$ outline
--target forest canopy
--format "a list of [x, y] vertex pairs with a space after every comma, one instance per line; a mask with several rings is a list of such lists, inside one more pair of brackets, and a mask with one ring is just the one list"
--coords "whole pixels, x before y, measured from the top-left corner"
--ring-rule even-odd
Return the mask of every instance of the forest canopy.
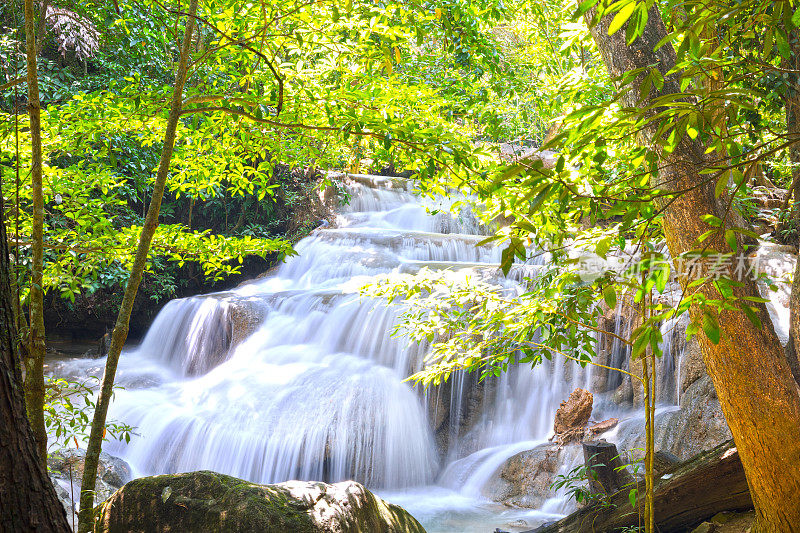
[[[651, 432], [655, 362], [661, 354], [661, 323], [688, 314], [687, 336], [697, 336], [745, 467], [762, 530], [777, 530], [798, 517], [800, 423], [796, 338], [800, 328], [800, 291], [793, 285], [789, 340], [785, 350], [777, 337], [749, 258], [763, 240], [796, 246], [798, 237], [800, 4], [759, 0], [728, 2], [605, 0], [334, 2], [136, 1], [90, 2], [11, 0], [0, 7], [0, 166], [5, 224], [12, 266], [15, 326], [21, 330], [29, 417], [41, 451], [47, 442], [43, 418], [44, 296], [71, 301], [102, 290], [114, 294], [118, 318], [88, 450], [99, 453], [114, 376], [140, 280], [154, 302], [185, 294], [192, 278], [203, 291], [261, 258], [259, 269], [294, 254], [293, 244], [315, 229], [314, 215], [297, 222], [293, 213], [330, 187], [343, 203], [348, 194], [328, 170], [407, 175], [421, 196], [450, 198], [454, 216], [469, 208], [491, 233], [482, 243], [502, 246], [502, 274], [527, 280], [522, 294], [429, 270], [381, 279], [362, 293], [403, 303], [407, 312], [397, 331], [432, 346], [425, 367], [411, 379], [436, 386], [460, 370], [498, 377], [512, 365], [536, 364], [559, 353], [585, 366], [592, 363], [594, 337], [602, 311], [629, 300], [641, 316], [626, 342], [641, 364]], [[586, 276], [584, 260], [590, 256], [605, 266]], [[648, 494], [652, 497], [652, 437], [648, 450]], [[671, 282], [681, 289], [676, 301], [663, 296]]]

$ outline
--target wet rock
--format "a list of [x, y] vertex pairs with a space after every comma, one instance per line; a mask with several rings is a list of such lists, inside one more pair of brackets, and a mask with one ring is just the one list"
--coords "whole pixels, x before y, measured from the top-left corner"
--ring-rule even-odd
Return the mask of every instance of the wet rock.
[[563, 449], [556, 444], [546, 443], [530, 450], [521, 452], [508, 459], [500, 469], [498, 474], [483, 489], [483, 495], [490, 499], [507, 505], [530, 508], [537, 508], [542, 506], [547, 499], [553, 495], [549, 487], [560, 466]]
[[633, 406], [633, 387], [629, 376], [624, 376], [622, 384], [613, 391], [611, 398], [613, 403], [622, 406]]
[[330, 484], [315, 482], [292, 481], [269, 485], [261, 485], [209, 471], [142, 478], [129, 482], [99, 508], [95, 533], [162, 531], [177, 531], [188, 533], [213, 531], [224, 532], [256, 532], [275, 531], [340, 533], [361, 532], [405, 533], [424, 532], [422, 526], [406, 511], [375, 496], [361, 485], [352, 481]]
[[691, 533], [712, 533], [716, 531], [715, 525], [709, 522], [704, 522], [700, 524], [700, 525], [693, 529]]
[[[685, 461], [703, 451], [708, 450], [732, 438], [710, 378], [705, 375], [691, 385], [681, 399], [681, 408], [658, 413], [655, 418], [655, 449], [670, 453]], [[619, 447], [627, 451], [632, 462], [642, 458], [645, 439], [644, 425], [637, 422], [634, 431], [624, 437]]]
[[729, 512], [720, 512], [708, 521], [716, 526], [715, 533], [751, 533], [755, 520], [755, 511], [743, 512], [745, 513]]
[[771, 288], [763, 278], [757, 282], [762, 297], [770, 300], [766, 305], [768, 311], [777, 335], [784, 346], [787, 344], [789, 335], [789, 312], [792, 284], [791, 282], [797, 259], [797, 251], [793, 246], [781, 245], [762, 241], [755, 253], [750, 255], [751, 265], [755, 274], [764, 274], [775, 283]]
[[557, 443], [564, 444], [576, 440], [580, 440], [584, 435], [586, 426], [592, 413], [593, 403], [593, 395], [589, 391], [579, 388], [574, 390], [566, 401], [562, 402], [556, 413], [554, 424], [554, 428], [555, 434], [553, 438]]
[[456, 443], [458, 446], [457, 455], [462, 457], [481, 448], [481, 437], [484, 429], [482, 423], [488, 422], [483, 415], [485, 403], [492, 403], [496, 389], [496, 380], [479, 380], [477, 373], [468, 373], [435, 387], [427, 388], [426, 399], [426, 408], [440, 458], [446, 457]]
[[[82, 449], [63, 449], [52, 453], [48, 457], [48, 467], [54, 477], [69, 480], [70, 474], [75, 482], [79, 482], [83, 475], [86, 451]], [[101, 451], [98, 467], [98, 481], [107, 487], [109, 491], [107, 495], [99, 500], [103, 501], [109, 495], [129, 481], [132, 476], [130, 467], [124, 460]]]
[[265, 316], [265, 309], [256, 302], [250, 302], [246, 299], [240, 299], [239, 301], [235, 301], [229, 310], [229, 315], [231, 323], [231, 338], [230, 351], [250, 336], [264, 320]]
[[782, 207], [787, 194], [787, 190], [782, 188], [772, 187], [757, 186], [752, 189], [752, 199], [761, 209], [773, 209]]
[[[632, 330], [636, 328], [639, 322], [638, 313], [629, 295], [624, 295], [615, 309], [605, 309], [604, 313], [598, 320], [598, 328], [605, 333], [599, 335], [596, 361], [601, 365], [624, 369], [628, 368], [629, 348], [619, 338], [627, 338]], [[629, 379], [623, 373], [599, 367], [595, 367], [592, 373], [592, 389], [599, 392], [616, 391], [616, 395], [623, 404], [629, 399], [629, 391], [619, 389], [627, 389]]]
[[70, 524], [74, 521], [77, 525], [77, 506], [74, 501], [79, 499], [79, 492], [73, 488], [72, 495], [70, 492], [64, 482], [60, 479], [50, 474], [50, 479], [55, 489], [58, 499], [64, 508]]
[[[684, 342], [684, 349], [683, 356], [680, 363], [679, 372], [680, 379], [679, 388], [682, 397], [691, 385], [704, 376], [707, 376], [707, 373], [697, 336], [693, 336], [690, 340]], [[683, 335], [684, 340], [686, 335]]]
[[656, 427], [656, 437], [661, 439], [662, 445], [658, 448], [672, 453], [681, 459], [686, 460], [703, 451], [708, 450], [732, 438], [713, 385], [710, 378], [706, 375], [693, 383], [687, 390], [681, 399], [681, 408], [676, 416], [671, 417], [663, 427]]
[[[75, 513], [75, 522], [77, 525], [77, 513], [86, 453], [84, 449], [60, 449], [48, 455], [48, 471], [58, 497], [65, 509], [72, 524], [71, 516]], [[132, 478], [130, 466], [124, 461], [105, 452], [100, 453], [95, 491], [95, 506], [105, 500]]]

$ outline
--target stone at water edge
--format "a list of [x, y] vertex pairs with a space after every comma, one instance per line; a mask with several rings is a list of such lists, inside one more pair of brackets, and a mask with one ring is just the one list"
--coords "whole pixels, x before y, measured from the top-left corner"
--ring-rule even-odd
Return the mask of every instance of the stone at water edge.
[[140, 478], [129, 482], [96, 510], [95, 533], [128, 533], [158, 531], [169, 531], [185, 533], [225, 532], [248, 533], [290, 532], [295, 533], [424, 533], [423, 527], [406, 511], [377, 497], [358, 483], [351, 481], [330, 484], [315, 482], [292, 481], [269, 485], [261, 485], [211, 471], [200, 471]]
[[482, 489], [482, 495], [491, 500], [508, 506], [530, 508], [540, 508], [548, 498], [553, 496], [550, 486], [563, 460], [563, 448], [553, 443], [544, 443], [535, 448], [518, 453], [508, 459], [499, 469], [497, 473]]
[[[61, 449], [49, 454], [47, 462], [52, 475], [60, 478], [69, 479], [70, 474], [78, 483], [82, 479], [86, 452], [83, 448], [77, 449]], [[112, 492], [116, 490], [132, 479], [131, 469], [126, 461], [102, 451], [99, 458], [97, 477], [113, 488]]]
[[[49, 454], [47, 460], [49, 476], [56, 490], [57, 495], [63, 506], [71, 524], [73, 520], [73, 515], [77, 510], [86, 453], [84, 449], [76, 449], [69, 448], [57, 450]], [[99, 504], [110, 496], [132, 478], [130, 466], [124, 460], [101, 451], [99, 459], [96, 482], [94, 504]], [[74, 518], [77, 525], [77, 514]]]
[[567, 400], [561, 403], [556, 413], [554, 423], [554, 430], [555, 434], [553, 440], [561, 444], [582, 439], [593, 408], [593, 397], [592, 393], [584, 389], [578, 388], [572, 392]]

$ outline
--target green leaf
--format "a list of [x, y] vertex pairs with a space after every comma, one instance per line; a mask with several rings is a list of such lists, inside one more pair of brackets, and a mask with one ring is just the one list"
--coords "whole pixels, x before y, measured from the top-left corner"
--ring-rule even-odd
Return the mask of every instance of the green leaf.
[[723, 173], [717, 181], [717, 185], [714, 188], [714, 197], [719, 198], [724, 192], [728, 185], [728, 173]]
[[754, 327], [758, 329], [762, 329], [762, 323], [760, 318], [757, 314], [753, 307], [749, 306], [745, 304], [742, 304], [741, 307], [743, 311]]
[[660, 266], [654, 273], [655, 281], [655, 287], [659, 293], [663, 293], [669, 280], [670, 266], [666, 263]]
[[615, 309], [617, 304], [617, 299], [615, 290], [613, 285], [607, 285], [603, 290], [603, 297], [607, 306], [611, 309]]
[[635, 338], [632, 348], [632, 357], [637, 358], [644, 353], [647, 346], [650, 340], [652, 333], [652, 327], [647, 328], [642, 330], [640, 334]]
[[736, 252], [738, 248], [738, 245], [736, 237], [736, 233], [731, 229], [727, 229], [725, 232], [725, 237], [726, 241], [732, 250]]
[[574, 18], [582, 16], [590, 9], [596, 5], [600, 0], [584, 0], [579, 6], [576, 13]]
[[509, 167], [502, 172], [497, 175], [494, 180], [494, 184], [498, 184], [503, 181], [520, 173], [525, 170], [526, 166], [521, 164], [516, 164]]
[[702, 326], [703, 330], [709, 339], [710, 339], [714, 345], [719, 343], [721, 330], [720, 329], [719, 324], [716, 318], [710, 311], [706, 310], [703, 315], [702, 320]]
[[507, 276], [510, 269], [513, 264], [514, 254], [514, 247], [508, 247], [503, 250], [501, 254], [501, 269], [503, 274]]
[[631, 1], [620, 9], [620, 10], [614, 18], [608, 28], [608, 35], [612, 35], [622, 27], [626, 23], [633, 13], [636, 7], [636, 1]]
[[628, 495], [631, 506], [635, 508], [638, 494], [638, 489], [634, 488], [629, 491], [629, 495]]
[[530, 212], [535, 212], [549, 195], [552, 188], [552, 184], [547, 184], [538, 194], [531, 203], [530, 208]]
[[791, 20], [791, 24], [795, 27], [800, 27], [800, 9], [799, 9], [792, 15]]
[[700, 331], [700, 326], [699, 324], [695, 322], [691, 322], [687, 328], [685, 334], [686, 332], [686, 338], [687, 340], [691, 339], [692, 336], [696, 334]]
[[607, 237], [598, 241], [595, 249], [595, 253], [604, 258], [605, 258], [612, 244], [612, 240], [611, 237]]

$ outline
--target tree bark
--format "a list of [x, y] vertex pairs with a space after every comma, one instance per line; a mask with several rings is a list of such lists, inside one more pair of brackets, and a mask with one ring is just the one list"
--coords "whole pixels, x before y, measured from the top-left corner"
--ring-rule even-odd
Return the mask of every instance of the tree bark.
[[187, 76], [190, 48], [197, 10], [198, 0], [191, 0], [186, 23], [186, 28], [181, 48], [181, 54], [177, 70], [160, 162], [148, 211], [140, 235], [134, 261], [113, 332], [102, 383], [92, 423], [85, 460], [80, 499], [79, 524], [79, 533], [89, 533], [92, 529], [92, 515], [96, 474], [105, 430], [106, 418], [112, 395], [116, 370], [122, 348], [127, 338], [130, 317], [136, 295], [146, 264], [151, 242], [157, 226], [160, 208], [175, 142], [177, 126], [180, 117], [184, 86]]
[[615, 444], [603, 441], [584, 441], [582, 445], [586, 467], [591, 471], [589, 482], [593, 492], [611, 496], [635, 483], [633, 477], [627, 470], [620, 459], [618, 450]]
[[790, 299], [790, 322], [789, 337], [786, 348], [786, 353], [787, 359], [796, 383], [800, 386], [800, 358], [797, 351], [800, 347], [800, 249], [793, 276], [793, 281]]
[[[723, 311], [717, 315], [722, 338], [716, 345], [703, 333], [699, 339], [705, 363], [714, 384], [744, 466], [756, 510], [758, 531], [800, 532], [800, 397], [787, 360], [765, 307], [758, 303], [758, 314], [764, 328], [756, 329], [742, 311]], [[697, 238], [711, 228], [700, 220], [702, 215], [711, 214], [730, 221], [714, 194], [714, 182], [699, 172], [712, 166], [711, 158], [719, 155], [707, 155], [703, 144], [686, 136], [674, 151], [666, 154], [655, 140], [657, 125], [653, 124], [639, 131], [638, 142], [659, 154], [660, 171], [651, 185], [664, 191], [676, 193], [676, 197], [664, 203], [663, 228], [672, 258], [697, 248]], [[624, 28], [609, 37], [608, 32], [611, 16], [604, 17], [592, 25], [596, 10], [590, 10], [586, 16], [609, 73], [615, 78], [631, 70], [657, 65], [663, 76], [675, 66], [676, 58], [674, 49], [669, 43], [654, 51], [655, 45], [668, 35], [657, 6], [650, 9], [643, 35], [627, 46]], [[623, 104], [629, 107], [647, 108], [659, 96], [680, 93], [675, 75], [667, 76], [661, 91], [652, 90], [639, 101], [639, 89], [644, 76], [640, 76], [631, 83], [623, 97]], [[761, 297], [753, 279], [742, 279], [742, 286], [733, 288], [735, 298]], [[711, 249], [723, 253], [731, 251], [720, 233], [703, 242]], [[724, 299], [713, 284], [707, 283], [694, 289], [710, 299]], [[694, 305], [690, 311], [693, 321], [701, 322], [703, 310]], [[679, 279], [684, 287], [691, 281], [684, 276]]]
[[[786, 224], [779, 224], [777, 231], [780, 237], [781, 232], [790, 229], [796, 238], [800, 233], [800, 209], [798, 209], [798, 199], [800, 195], [797, 190], [800, 179], [800, 89], [797, 72], [800, 68], [800, 34], [796, 30], [790, 33], [791, 57], [784, 65], [786, 69], [796, 71], [789, 75], [789, 84], [785, 101], [786, 126], [788, 139], [794, 141], [789, 146], [788, 151], [792, 165], [792, 181], [787, 193], [783, 208], [787, 215], [788, 219]], [[798, 351], [800, 347], [800, 259], [795, 270], [790, 302], [790, 325], [789, 338], [786, 348], [786, 355], [796, 382], [800, 385], [800, 361], [798, 357]], [[794, 194], [795, 201], [791, 202]]]
[[[744, 471], [736, 449], [730, 441], [703, 453], [667, 471], [656, 480], [654, 492], [655, 520], [658, 532], [685, 531], [700, 522], [724, 511], [741, 511], [753, 508]], [[617, 531], [623, 528], [639, 526], [644, 517], [644, 481], [631, 488], [637, 488], [639, 496], [634, 507], [630, 505], [628, 489], [618, 492], [605, 501], [583, 508], [553, 524], [532, 530], [536, 533], [592, 533]], [[792, 530], [769, 530], [775, 533]]]
[[[19, 341], [13, 310], [10, 266], [7, 235], [4, 220], [0, 225], [0, 532], [66, 532], [70, 530], [65, 511], [41, 462], [35, 438], [26, 415], [22, 379], [18, 362]], [[0, 213], [3, 213], [3, 198], [0, 194]], [[0, 174], [0, 188], [3, 178]]]
[[28, 102], [32, 151], [32, 164], [31, 173], [33, 200], [32, 243], [32, 274], [29, 301], [30, 317], [30, 346], [25, 362], [25, 394], [27, 411], [36, 440], [42, 466], [46, 467], [47, 437], [44, 420], [44, 377], [43, 370], [45, 351], [43, 298], [43, 230], [44, 208], [42, 178], [42, 159], [40, 105], [37, 72], [37, 63], [36, 32], [33, 0], [25, 0], [25, 20]]
[[[797, 188], [800, 183], [800, 86], [798, 86], [798, 71], [800, 67], [800, 32], [796, 30], [789, 33], [790, 55], [789, 59], [782, 61], [782, 67], [790, 72], [787, 82], [788, 86], [785, 98], [785, 110], [787, 137], [793, 143], [788, 146], [789, 159], [792, 164], [792, 181], [789, 187], [783, 208], [789, 210], [788, 215], [789, 222], [788, 226], [792, 228], [795, 235], [800, 234], [800, 211], [797, 207]], [[794, 192], [795, 202], [790, 202]]]

